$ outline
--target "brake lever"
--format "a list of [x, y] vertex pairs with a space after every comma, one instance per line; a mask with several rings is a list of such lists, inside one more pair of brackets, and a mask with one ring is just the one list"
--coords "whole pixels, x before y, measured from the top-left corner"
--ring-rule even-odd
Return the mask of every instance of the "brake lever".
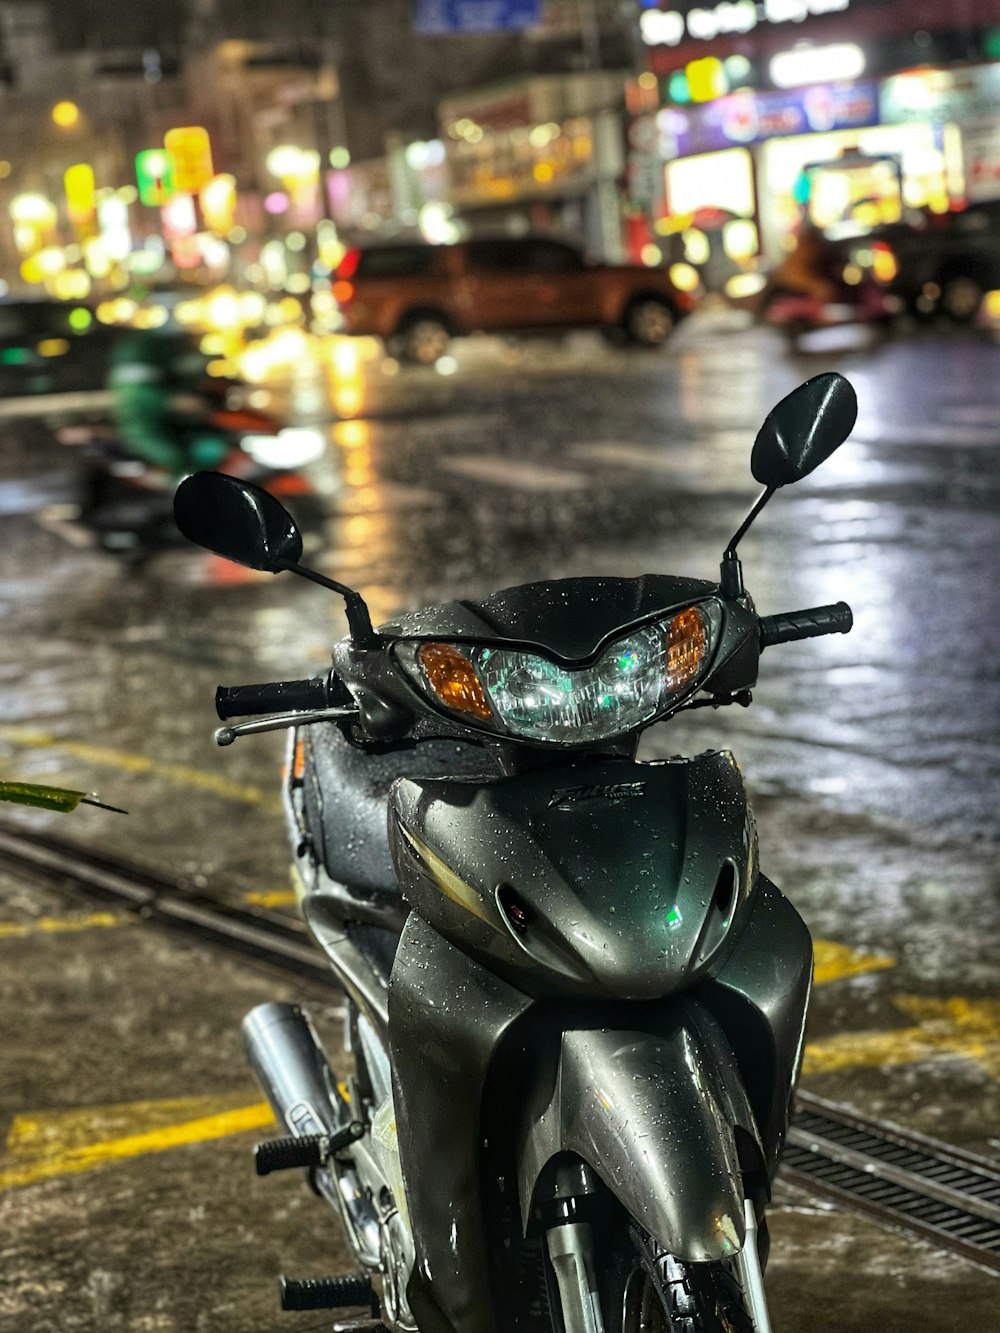
[[307, 725], [324, 721], [341, 721], [345, 719], [359, 719], [360, 711], [354, 707], [334, 707], [329, 709], [303, 711], [274, 715], [238, 724], [234, 726], [217, 729], [214, 734], [215, 742], [221, 747], [229, 746], [242, 736], [262, 733], [291, 727]]

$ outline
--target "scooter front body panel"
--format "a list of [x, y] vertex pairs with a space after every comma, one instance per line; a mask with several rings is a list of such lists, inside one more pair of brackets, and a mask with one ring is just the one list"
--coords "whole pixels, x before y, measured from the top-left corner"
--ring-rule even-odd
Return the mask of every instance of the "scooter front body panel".
[[390, 841], [400, 887], [409, 904], [444, 936], [525, 992], [650, 1001], [690, 986], [705, 971], [749, 908], [756, 874], [756, 830], [738, 768], [729, 752], [710, 752], [693, 759], [644, 764], [616, 758], [555, 765], [486, 783], [445, 779], [399, 780], [390, 793]]
[[536, 1186], [552, 1159], [570, 1152], [587, 1163], [631, 1216], [636, 1219], [676, 1258], [693, 1263], [721, 1261], [737, 1252], [744, 1242], [743, 1189], [736, 1131], [739, 1127], [751, 1142], [758, 1138], [755, 1123], [729, 1046], [713, 1017], [692, 1001], [676, 998], [634, 1016], [641, 1027], [575, 1028], [562, 1032], [553, 1087], [550, 1068], [540, 1069], [523, 1112], [518, 1182], [524, 1228], [528, 1228]]
[[[811, 967], [811, 946], [796, 913], [772, 885], [766, 880], [719, 971], [724, 980], [707, 979], [688, 994], [641, 1002], [532, 997], [452, 943], [412, 911], [403, 932], [390, 983], [389, 1012], [394, 1100], [401, 1161], [417, 1256], [408, 1296], [423, 1333], [506, 1333], [512, 1317], [504, 1303], [524, 1280], [519, 1257], [537, 1184], [552, 1158], [570, 1152], [586, 1160], [638, 1222], [695, 1260], [723, 1255], [742, 1241], [742, 1194], [764, 1202], [783, 1137]], [[783, 986], [776, 973], [787, 966], [794, 980]], [[779, 948], [774, 960], [760, 953], [772, 944]], [[610, 1107], [593, 1090], [599, 1085]]]

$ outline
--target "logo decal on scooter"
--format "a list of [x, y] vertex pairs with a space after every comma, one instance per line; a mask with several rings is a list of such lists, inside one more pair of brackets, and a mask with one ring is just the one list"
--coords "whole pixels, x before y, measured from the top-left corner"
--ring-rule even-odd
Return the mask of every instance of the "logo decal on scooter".
[[608, 784], [590, 784], [553, 790], [546, 808], [561, 807], [585, 801], [597, 799], [606, 799], [611, 800], [642, 797], [645, 793], [646, 781]]

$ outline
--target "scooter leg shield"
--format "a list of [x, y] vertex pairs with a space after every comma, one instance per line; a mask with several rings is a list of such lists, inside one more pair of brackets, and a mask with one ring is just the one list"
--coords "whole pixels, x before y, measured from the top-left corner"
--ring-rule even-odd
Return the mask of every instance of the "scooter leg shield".
[[745, 1239], [743, 1192], [735, 1129], [738, 1125], [760, 1142], [747, 1099], [736, 1073], [735, 1060], [714, 1020], [692, 1003], [680, 1001], [659, 1032], [596, 1029], [568, 1030], [561, 1035], [556, 1078], [539, 1079], [538, 1095], [530, 1099], [522, 1125], [519, 1162], [522, 1221], [528, 1225], [539, 1179], [551, 1159], [561, 1153], [573, 1153], [588, 1163], [630, 1215], [675, 1257], [690, 1262], [718, 1261], [739, 1251]]

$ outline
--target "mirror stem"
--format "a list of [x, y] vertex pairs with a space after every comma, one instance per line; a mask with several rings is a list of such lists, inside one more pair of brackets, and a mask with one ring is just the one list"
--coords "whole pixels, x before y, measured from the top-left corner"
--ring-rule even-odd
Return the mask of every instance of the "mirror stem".
[[764, 506], [770, 499], [776, 490], [776, 486], [767, 486], [759, 496], [741, 525], [731, 539], [726, 548], [720, 570], [720, 584], [722, 592], [727, 598], [738, 598], [744, 594], [741, 563], [735, 549]]
[[741, 562], [735, 552], [726, 551], [720, 567], [720, 588], [725, 598], [734, 600], [743, 596], [745, 590], [743, 582]]
[[279, 561], [278, 567], [297, 574], [344, 597], [347, 620], [353, 642], [358, 648], [369, 648], [378, 646], [380, 642], [379, 637], [373, 628], [368, 608], [361, 594], [347, 586], [330, 579], [293, 561]]
[[725, 559], [736, 559], [736, 547], [764, 506], [770, 499], [776, 490], [775, 486], [767, 486], [755, 502], [744, 521], [731, 539], [725, 551]]

